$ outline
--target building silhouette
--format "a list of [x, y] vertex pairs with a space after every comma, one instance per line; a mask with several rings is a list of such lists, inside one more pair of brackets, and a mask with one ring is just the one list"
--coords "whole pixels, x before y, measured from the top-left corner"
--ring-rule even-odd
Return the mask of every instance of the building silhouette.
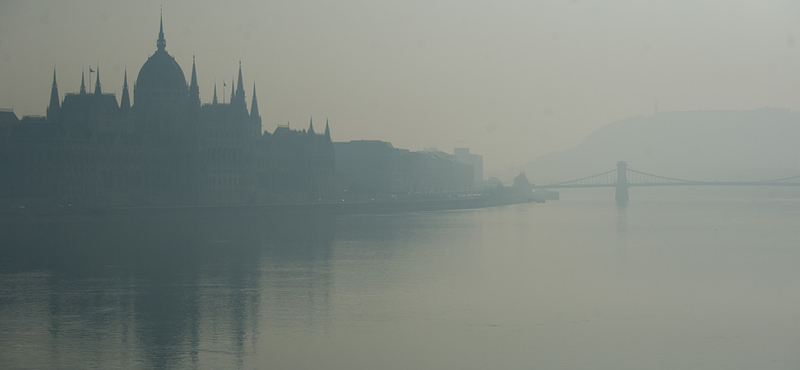
[[229, 103], [218, 103], [215, 85], [213, 103], [201, 104], [194, 57], [189, 84], [180, 65], [167, 51], [162, 19], [156, 44], [157, 50], [141, 67], [134, 83], [132, 100], [129, 91], [127, 69], [124, 75], [122, 95], [118, 103], [116, 95], [102, 92], [100, 65], [96, 67], [94, 88], [88, 92], [82, 71], [80, 92], [60, 99], [55, 69], [46, 116], [25, 116], [20, 121], [12, 111], [0, 111], [0, 202], [36, 205], [132, 206], [276, 203], [316, 201], [334, 197], [334, 148], [327, 123], [323, 134], [317, 134], [311, 121], [307, 130], [292, 130], [287, 126], [278, 127], [272, 134], [262, 129], [254, 83], [248, 112], [241, 63]]
[[470, 193], [475, 191], [473, 165], [461, 162], [457, 157], [434, 149], [415, 152], [407, 149], [394, 148], [391, 143], [377, 140], [354, 140], [354, 141], [334, 143], [336, 155], [335, 162], [337, 183], [345, 200], [369, 200], [390, 197], [394, 200], [398, 197], [436, 194], [437, 195], [452, 193]]
[[469, 148], [454, 148], [454, 155], [460, 162], [471, 165], [473, 168], [474, 179], [473, 181], [475, 190], [481, 190], [484, 188], [483, 169], [483, 157], [477, 154], [471, 153]]

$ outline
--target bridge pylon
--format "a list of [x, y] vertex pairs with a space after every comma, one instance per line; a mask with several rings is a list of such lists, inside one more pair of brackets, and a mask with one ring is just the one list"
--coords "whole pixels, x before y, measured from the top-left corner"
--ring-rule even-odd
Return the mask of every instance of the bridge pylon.
[[617, 164], [617, 180], [615, 185], [616, 191], [615, 199], [617, 203], [627, 203], [629, 199], [628, 188], [629, 187], [627, 179], [627, 163], [624, 161], [619, 161]]

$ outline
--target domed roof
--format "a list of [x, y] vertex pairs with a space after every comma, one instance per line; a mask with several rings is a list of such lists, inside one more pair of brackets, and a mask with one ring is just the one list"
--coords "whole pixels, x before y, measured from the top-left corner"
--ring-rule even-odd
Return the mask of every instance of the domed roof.
[[136, 89], [175, 90], [186, 91], [187, 87], [184, 73], [175, 59], [166, 52], [166, 42], [163, 30], [163, 16], [160, 25], [159, 36], [157, 42], [157, 51], [151, 56], [147, 60], [140, 70], [137, 78]]
[[185, 76], [181, 68], [174, 58], [168, 54], [165, 50], [161, 49], [149, 57], [140, 70], [137, 78], [136, 87], [138, 89], [179, 90], [185, 91], [187, 88]]

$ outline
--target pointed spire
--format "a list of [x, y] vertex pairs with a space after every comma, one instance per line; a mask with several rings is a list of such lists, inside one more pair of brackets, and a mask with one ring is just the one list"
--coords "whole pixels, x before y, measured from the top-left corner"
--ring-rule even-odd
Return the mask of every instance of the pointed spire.
[[196, 62], [195, 55], [193, 55], [193, 63], [192, 68], [191, 81], [190, 86], [197, 86], [196, 66]]
[[102, 93], [101, 88], [101, 86], [99, 74], [99, 61], [97, 65], [96, 76], [96, 82], [94, 90], [94, 94], [98, 94], [98, 95]]
[[56, 78], [56, 71], [54, 66], [53, 76], [53, 80], [52, 82], [51, 89], [50, 106], [53, 107], [59, 107], [60, 105], [59, 100], [57, 83]]
[[239, 61], [239, 67], [237, 84], [238, 88], [237, 91], [241, 91], [244, 92], [243, 86], [242, 67], [241, 61]]
[[80, 94], [84, 94], [86, 93], [85, 80], [85, 71], [82, 67], [82, 74], [80, 90]]
[[131, 106], [128, 88], [127, 77], [127, 69], [125, 69], [124, 75], [123, 90], [121, 99], [120, 104], [120, 108], [124, 111], [125, 111], [129, 110]]
[[254, 137], [258, 137], [263, 135], [262, 128], [262, 121], [260, 116], [258, 107], [255, 81], [253, 87], [253, 93], [249, 118], [252, 125]]
[[217, 87], [216, 80], [215, 80], [213, 93], [213, 97], [212, 104], [216, 105], [217, 103], [218, 105], [217, 91]]
[[259, 113], [257, 101], [256, 90], [256, 86], [254, 81], [253, 90], [253, 92], [251, 105], [250, 116], [253, 117], [260, 117]]
[[159, 34], [157, 42], [157, 47], [158, 51], [165, 51], [166, 43], [165, 36], [164, 38], [163, 23], [163, 5], [162, 8], [160, 19], [160, 27]]
[[59, 115], [60, 109], [60, 105], [57, 85], [56, 78], [56, 71], [54, 66], [53, 79], [51, 90], [50, 103], [47, 109], [47, 119], [50, 121], [57, 121]]
[[239, 66], [238, 77], [235, 95], [235, 102], [237, 106], [244, 107], [246, 110], [245, 98], [245, 94], [243, 81], [242, 72], [241, 61], [239, 61]]
[[308, 131], [308, 133], [313, 134], [315, 133], [313, 126], [313, 117], [310, 117], [310, 123]]
[[193, 54], [193, 63], [192, 68], [191, 81], [189, 89], [189, 102], [190, 106], [198, 107], [200, 106], [199, 87], [197, 82], [196, 69], [195, 57]]
[[328, 120], [326, 117], [326, 122], [325, 131], [324, 135], [330, 140], [330, 130]]
[[234, 103], [235, 95], [235, 83], [233, 79], [232, 78], [231, 94], [229, 102], [229, 104], [233, 104]]

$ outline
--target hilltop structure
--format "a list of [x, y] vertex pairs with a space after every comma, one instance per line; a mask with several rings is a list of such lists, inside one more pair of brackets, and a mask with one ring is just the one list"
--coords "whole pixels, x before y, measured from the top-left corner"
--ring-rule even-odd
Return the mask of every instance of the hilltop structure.
[[796, 176], [800, 170], [800, 146], [796, 145], [800, 137], [800, 112], [777, 108], [760, 108], [751, 110], [707, 111], [661, 111], [651, 116], [636, 116], [611, 123], [591, 133], [579, 145], [559, 152], [548, 154], [528, 163], [524, 168], [532, 182], [542, 185], [582, 178], [610, 168], [619, 161], [625, 161], [634, 168], [669, 177], [702, 181], [751, 181]]
[[272, 134], [262, 129], [254, 83], [248, 112], [240, 61], [236, 85], [229, 103], [218, 103], [215, 85], [213, 103], [201, 105], [196, 64], [194, 60], [188, 85], [182, 67], [167, 51], [162, 19], [155, 50], [140, 69], [130, 97], [126, 71], [124, 75], [122, 95], [119, 102], [114, 94], [103, 93], [99, 65], [93, 91], [87, 91], [82, 73], [80, 92], [60, 99], [55, 70], [46, 116], [28, 116], [19, 121], [13, 112], [0, 112], [0, 198], [22, 204], [103, 206], [124, 205], [140, 206], [163, 205], [233, 204], [291, 202], [327, 199], [334, 195], [334, 148], [327, 123], [323, 134], [316, 134], [311, 121], [308, 130], [292, 130], [287, 126], [278, 127]]

